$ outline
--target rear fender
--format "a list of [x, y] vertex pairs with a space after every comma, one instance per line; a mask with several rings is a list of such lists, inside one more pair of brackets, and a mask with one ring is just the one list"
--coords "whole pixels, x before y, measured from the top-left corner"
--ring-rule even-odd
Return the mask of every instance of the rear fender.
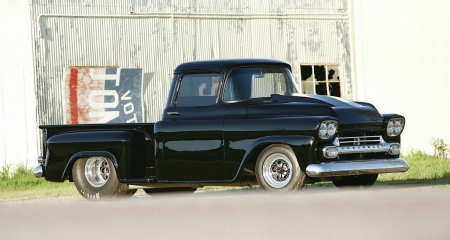
[[112, 162], [117, 173], [118, 171], [118, 165], [116, 157], [112, 154], [106, 151], [86, 151], [82, 152], [79, 152], [73, 155], [69, 160], [65, 168], [63, 173], [62, 178], [64, 178], [64, 176], [71, 176], [71, 171], [74, 164], [77, 160], [84, 158], [89, 158], [95, 156], [101, 156], [110, 159]]
[[[131, 131], [117, 130], [115, 131], [96, 131], [74, 132], [63, 133], [50, 137], [47, 142], [49, 153], [47, 157], [45, 165], [46, 169], [45, 178], [49, 181], [61, 182], [65, 180], [67, 176], [71, 174], [71, 169], [76, 160], [87, 157], [96, 156], [102, 156], [107, 157], [112, 161], [119, 179], [143, 178], [145, 174], [145, 161], [146, 151], [145, 153], [146, 136], [142, 132], [130, 130]], [[130, 163], [133, 159], [133, 164]]]

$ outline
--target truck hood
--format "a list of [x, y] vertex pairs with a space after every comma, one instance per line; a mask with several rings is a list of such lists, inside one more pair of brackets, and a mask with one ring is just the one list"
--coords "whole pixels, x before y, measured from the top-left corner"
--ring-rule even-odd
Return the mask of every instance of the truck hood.
[[362, 124], [366, 123], [377, 124], [382, 124], [383, 118], [374, 106], [368, 103], [348, 101], [340, 98], [321, 95], [304, 94], [292, 95], [287, 96], [283, 95], [272, 95], [272, 102], [270, 103], [249, 105], [247, 109], [247, 117], [266, 116], [331, 116], [337, 118], [340, 124]]

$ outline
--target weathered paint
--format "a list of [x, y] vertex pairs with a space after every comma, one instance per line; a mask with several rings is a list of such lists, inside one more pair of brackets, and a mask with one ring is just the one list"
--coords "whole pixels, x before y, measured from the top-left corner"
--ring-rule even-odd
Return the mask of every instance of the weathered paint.
[[[445, 103], [450, 102], [446, 77], [448, 73], [450, 29], [443, 27], [450, 20], [446, 12], [450, 4], [445, 1], [417, 1], [305, 0], [285, 0], [263, 1], [259, 4], [253, 4], [249, 1], [227, 0], [182, 0], [169, 1], [163, 0], [149, 1], [119, 0], [105, 1], [83, 0], [76, 1], [32, 0], [9, 0], [0, 2], [0, 90], [0, 165], [15, 163], [34, 164], [40, 142], [37, 124], [63, 123], [63, 69], [72, 66], [108, 66], [143, 69], [143, 100], [146, 113], [144, 121], [153, 121], [160, 118], [160, 108], [165, 104], [172, 68], [180, 62], [199, 59], [237, 57], [268, 57], [287, 61], [293, 65], [293, 74], [298, 83], [300, 76], [300, 64], [341, 64], [340, 74], [344, 76], [346, 98], [372, 102], [383, 112], [401, 112], [408, 118], [403, 140], [403, 148], [427, 149], [431, 153], [431, 138], [442, 138], [449, 145], [450, 127], [447, 123], [450, 119]], [[192, 14], [193, 18], [173, 18], [165, 16], [151, 20], [148, 13], [161, 13]], [[126, 17], [129, 12], [144, 13], [142, 18]], [[201, 18], [196, 14], [212, 14], [217, 17]], [[50, 15], [76, 15], [77, 17], [50, 17]], [[353, 16], [350, 21], [339, 19], [348, 15]], [[250, 14], [261, 16], [252, 20]], [[90, 16], [109, 16], [95, 18]]]
[[79, 67], [65, 68], [64, 75], [65, 84], [64, 89], [64, 124], [71, 124], [108, 123], [142, 123], [142, 103], [141, 99], [142, 91], [142, 69], [101, 68]]
[[[35, 98], [30, 102], [24, 103], [28, 108], [33, 108], [27, 122], [21, 125], [27, 125], [29, 142], [33, 142], [26, 155], [33, 161], [40, 143], [37, 124], [64, 124], [64, 102], [65, 96], [64, 69], [71, 67], [99, 67], [142, 68], [143, 96], [144, 122], [153, 122], [159, 120], [168, 94], [173, 68], [181, 62], [204, 59], [249, 57], [272, 58], [286, 61], [292, 65], [294, 79], [300, 84], [300, 65], [306, 63], [331, 65], [340, 64], [341, 80], [348, 85], [352, 82], [351, 71], [351, 59], [349, 55], [348, 12], [346, 0], [303, 0], [299, 1], [285, 0], [262, 1], [258, 4], [253, 4], [249, 1], [233, 0], [204, 0], [144, 1], [124, 0], [100, 1], [86, 0], [82, 1], [64, 0], [60, 1], [46, 0], [22, 0], [23, 8], [27, 10], [31, 21], [22, 24], [32, 29], [26, 33], [31, 36], [32, 42], [28, 47], [33, 67], [28, 66], [25, 70], [29, 76], [24, 82], [32, 83], [25, 90], [30, 92], [35, 90], [35, 94], [26, 94]], [[344, 98], [353, 99], [353, 93], [350, 86], [346, 86]], [[16, 153], [23, 152], [24, 143], [16, 143], [21, 147], [12, 154], [4, 154], [7, 159]], [[22, 162], [23, 156], [18, 155], [13, 162]], [[0, 72], [6, 73], [10, 71], [0, 67]], [[7, 139], [7, 134], [0, 134], [0, 138]], [[7, 58], [0, 60], [7, 63]], [[36, 101], [36, 109], [32, 101]], [[22, 106], [19, 111], [25, 111]]]
[[[283, 13], [290, 9], [289, 14], [278, 16], [253, 13], [259, 11], [239, 1], [220, 1], [212, 6], [210, 1], [197, 1], [194, 7], [190, 2], [180, 1], [173, 10], [173, 14], [143, 12], [130, 15], [125, 11], [116, 16], [83, 14], [75, 10], [70, 14], [56, 14], [34, 15], [39, 17], [37, 33], [38, 37], [36, 44], [36, 85], [55, 86], [38, 96], [41, 106], [53, 105], [55, 113], [51, 115], [40, 115], [39, 120], [46, 123], [60, 123], [61, 119], [59, 99], [61, 99], [60, 86], [61, 72], [58, 68], [62, 69], [69, 66], [100, 66], [143, 67], [145, 89], [143, 95], [145, 116], [144, 121], [158, 121], [167, 95], [173, 67], [182, 62], [202, 59], [219, 58], [252, 57], [274, 58], [286, 61], [293, 65], [294, 77], [298, 77], [300, 64], [304, 62], [335, 64], [344, 64], [342, 60], [343, 52], [342, 39], [338, 39], [338, 30], [339, 22], [348, 22], [346, 13], [339, 9], [329, 9], [315, 10], [316, 15], [311, 15], [304, 9], [295, 12], [297, 5], [288, 9], [290, 2], [280, 1], [286, 7], [273, 9], [269, 6], [265, 6], [268, 13], [278, 12]], [[322, 7], [313, 1], [307, 1], [304, 6]], [[230, 11], [229, 15], [219, 14], [213, 15], [202, 12], [222, 13], [226, 10]], [[48, 91], [58, 94], [50, 99]], [[167, 10], [166, 3], [160, 3], [160, 7]], [[350, 92], [344, 96], [351, 99]], [[38, 12], [40, 4], [34, 12]], [[183, 12], [175, 12], [180, 8]], [[196, 14], [199, 10], [203, 14]]]

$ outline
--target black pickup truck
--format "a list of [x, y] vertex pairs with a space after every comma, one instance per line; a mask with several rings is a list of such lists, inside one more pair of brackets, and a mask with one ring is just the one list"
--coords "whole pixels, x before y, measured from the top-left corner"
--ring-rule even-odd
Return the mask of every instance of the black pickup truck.
[[34, 169], [34, 175], [53, 182], [73, 181], [81, 195], [88, 199], [93, 199], [133, 195], [137, 188], [142, 188], [149, 194], [171, 191], [193, 191], [204, 186], [250, 186], [259, 185], [263, 190], [275, 192], [290, 192], [301, 188], [307, 183], [331, 181], [338, 187], [354, 186], [363, 187], [372, 186], [380, 173], [406, 172], [409, 168], [406, 161], [400, 157], [400, 136], [405, 125], [405, 117], [395, 114], [380, 114], [373, 105], [363, 102], [353, 102], [329, 96], [300, 94], [291, 75], [291, 65], [281, 61], [265, 59], [227, 59], [187, 62], [176, 67], [162, 120], [155, 123], [65, 125], [41, 125], [44, 145], [43, 155], [38, 158], [39, 165]]

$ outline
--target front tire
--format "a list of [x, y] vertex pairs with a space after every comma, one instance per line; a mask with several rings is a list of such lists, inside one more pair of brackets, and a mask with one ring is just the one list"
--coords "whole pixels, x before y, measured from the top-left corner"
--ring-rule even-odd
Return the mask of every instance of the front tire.
[[368, 188], [374, 185], [377, 179], [378, 175], [379, 174], [366, 174], [368, 175], [364, 175], [348, 176], [342, 177], [338, 180], [333, 181], [333, 184], [337, 187], [342, 189], [349, 188]]
[[304, 186], [306, 174], [300, 168], [295, 154], [289, 146], [278, 144], [274, 144], [263, 150], [259, 156], [256, 163], [256, 177], [259, 184], [263, 190], [271, 192], [289, 192], [297, 190]]
[[94, 200], [118, 197], [132, 196], [136, 191], [136, 189], [130, 190], [128, 185], [119, 182], [117, 176], [114, 166], [111, 160], [102, 156], [94, 156], [92, 157], [80, 159], [76, 161], [72, 169], [73, 180], [78, 191], [83, 197], [89, 200]]

